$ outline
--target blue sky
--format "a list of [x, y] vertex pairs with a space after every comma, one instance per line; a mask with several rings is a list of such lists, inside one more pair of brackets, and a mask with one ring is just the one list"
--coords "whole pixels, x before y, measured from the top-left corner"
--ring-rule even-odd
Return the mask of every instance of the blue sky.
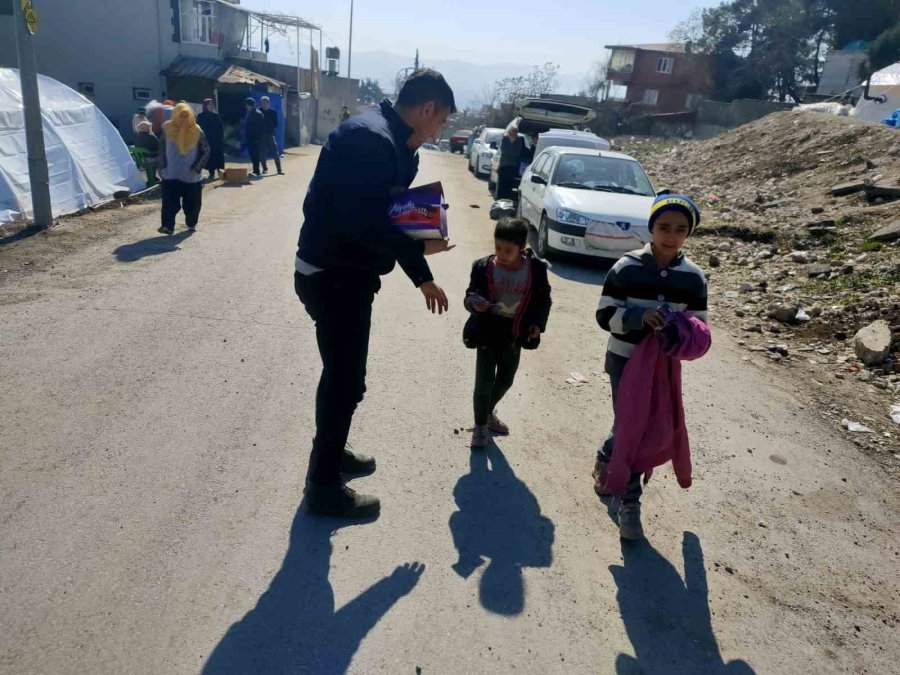
[[[592, 63], [603, 56], [603, 44], [664, 41], [669, 30], [695, 8], [719, 5], [719, 0], [691, 0], [679, 6], [671, 0], [557, 0], [553, 2], [534, 0], [501, 3], [482, 0], [355, 0], [353, 52], [383, 51], [398, 54], [413, 53], [418, 46], [423, 59], [456, 59], [478, 63], [503, 63], [518, 62], [537, 64], [552, 61], [559, 64], [564, 72], [586, 72]], [[319, 0], [313, 3], [294, 0], [241, 0], [242, 6], [252, 9], [290, 13], [322, 25], [326, 34], [325, 44], [339, 46], [346, 55], [350, 0]], [[274, 57], [289, 54], [287, 44], [273, 44]]]

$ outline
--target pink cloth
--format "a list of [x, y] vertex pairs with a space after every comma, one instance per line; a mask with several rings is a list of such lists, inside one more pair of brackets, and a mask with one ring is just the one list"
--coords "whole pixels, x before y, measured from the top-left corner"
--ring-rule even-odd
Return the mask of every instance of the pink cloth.
[[679, 312], [674, 315], [669, 331], [677, 330], [679, 339], [667, 351], [664, 346], [664, 332], [652, 334], [638, 346], [625, 368], [619, 385], [615, 407], [614, 442], [606, 487], [614, 494], [623, 494], [632, 473], [644, 473], [646, 484], [654, 468], [672, 460], [679, 486], [686, 488], [692, 485], [690, 449], [685, 423], [682, 396], [681, 361], [698, 359], [707, 353], [711, 345], [711, 336], [708, 326], [698, 319]]

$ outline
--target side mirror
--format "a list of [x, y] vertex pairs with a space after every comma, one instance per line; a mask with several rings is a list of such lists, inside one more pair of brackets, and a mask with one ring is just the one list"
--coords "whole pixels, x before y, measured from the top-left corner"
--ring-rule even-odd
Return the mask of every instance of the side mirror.
[[672, 190], [667, 188], [664, 188], [657, 191], [657, 196], [661, 196], [665, 195], [672, 194]]
[[544, 178], [536, 174], [532, 174], [531, 178], [531, 182], [535, 184], [542, 185], [547, 185], [547, 180]]

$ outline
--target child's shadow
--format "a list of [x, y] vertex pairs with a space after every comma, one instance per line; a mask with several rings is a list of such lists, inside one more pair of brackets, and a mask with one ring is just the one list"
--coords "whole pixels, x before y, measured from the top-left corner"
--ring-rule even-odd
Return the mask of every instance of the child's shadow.
[[489, 558], [490, 562], [481, 576], [479, 590], [480, 603], [488, 610], [499, 614], [512, 615], [521, 613], [524, 607], [525, 591], [522, 567], [549, 567], [553, 559], [554, 523], [541, 513], [538, 501], [525, 484], [516, 477], [500, 449], [494, 443], [485, 451], [472, 451], [470, 458], [470, 473], [460, 478], [453, 492], [459, 510], [451, 515], [449, 524], [460, 559], [452, 567], [462, 578], [467, 578]]
[[396, 602], [415, 587], [425, 567], [415, 562], [399, 566], [389, 575], [378, 580], [356, 598], [339, 608], [335, 607], [334, 592], [328, 578], [332, 551], [331, 535], [337, 528], [347, 525], [346, 521], [316, 518], [306, 515], [302, 504], [293, 521], [288, 549], [281, 568], [253, 609], [231, 626], [208, 658], [202, 672], [206, 675], [243, 675], [251, 673], [345, 673], [364, 637]]
[[656, 674], [753, 675], [754, 670], [743, 660], [724, 663], [712, 628], [708, 600], [708, 588], [700, 541], [695, 534], [686, 531], [683, 536], [684, 582], [674, 566], [647, 542], [622, 542], [624, 566], [611, 566], [610, 570], [618, 587], [617, 598], [626, 630], [636, 656], [619, 654], [616, 660], [617, 675]]

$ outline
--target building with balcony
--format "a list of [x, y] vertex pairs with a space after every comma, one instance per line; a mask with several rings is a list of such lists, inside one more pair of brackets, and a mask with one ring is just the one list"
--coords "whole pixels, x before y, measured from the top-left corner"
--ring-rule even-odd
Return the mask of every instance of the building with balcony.
[[[238, 0], [40, 0], [38, 31], [34, 40], [38, 71], [67, 85], [91, 99], [129, 141], [132, 137], [131, 120], [136, 110], [151, 100], [184, 99], [194, 103], [224, 93], [239, 101], [250, 92], [277, 92], [284, 98], [289, 141], [298, 142], [317, 137], [317, 102], [323, 95], [329, 98], [324, 110], [330, 111], [320, 131], [326, 134], [340, 114], [340, 105], [355, 105], [358, 81], [320, 77], [316, 52], [303, 58], [314, 65], [312, 69], [268, 63], [266, 43], [274, 25], [305, 37], [321, 29], [298, 18], [255, 12], [241, 7]], [[12, 17], [0, 15], [0, 66], [17, 67], [18, 62]], [[235, 108], [240, 113], [243, 106], [220, 100], [220, 110]]]
[[705, 55], [692, 53], [689, 43], [663, 43], [662, 44], [610, 45], [605, 46], [611, 51], [604, 98], [608, 100], [620, 100], [626, 103], [645, 108], [647, 113], [671, 113], [696, 109], [700, 102], [712, 94], [714, 87], [709, 61]]

